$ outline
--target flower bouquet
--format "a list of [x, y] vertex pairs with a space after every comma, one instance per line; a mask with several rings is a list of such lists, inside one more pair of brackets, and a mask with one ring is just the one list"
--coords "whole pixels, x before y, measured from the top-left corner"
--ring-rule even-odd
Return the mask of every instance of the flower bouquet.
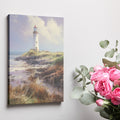
[[[74, 88], [71, 95], [73, 99], [79, 99], [79, 100], [82, 104], [89, 105], [96, 102], [97, 106], [95, 109], [95, 111], [100, 113], [101, 116], [107, 119], [112, 120], [120, 120], [120, 54], [118, 51], [118, 40], [116, 40], [116, 42], [115, 47], [111, 49], [105, 53], [105, 57], [102, 59], [103, 65], [103, 66], [98, 65], [94, 67], [92, 67], [88, 69], [86, 66], [83, 65], [82, 64], [78, 70], [77, 68], [75, 73], [77, 73], [74, 78], [77, 82], [78, 83]], [[107, 48], [110, 43], [108, 40], [103, 40], [105, 41], [100, 41], [99, 46], [104, 49]], [[110, 59], [110, 58], [114, 58], [115, 56], [115, 61], [108, 60]]]

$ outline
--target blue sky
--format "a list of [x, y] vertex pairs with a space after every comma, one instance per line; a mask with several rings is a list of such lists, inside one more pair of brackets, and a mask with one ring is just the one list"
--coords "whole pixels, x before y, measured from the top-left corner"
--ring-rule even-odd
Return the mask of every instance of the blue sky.
[[40, 50], [53, 51], [63, 51], [63, 25], [64, 23], [63, 18], [59, 17], [46, 17], [34, 16], [16, 15], [10, 15], [10, 22], [9, 20], [10, 26], [10, 51], [27, 51], [33, 48], [34, 48], [33, 32], [33, 28], [35, 24], [38, 28], [39, 36], [39, 46]]

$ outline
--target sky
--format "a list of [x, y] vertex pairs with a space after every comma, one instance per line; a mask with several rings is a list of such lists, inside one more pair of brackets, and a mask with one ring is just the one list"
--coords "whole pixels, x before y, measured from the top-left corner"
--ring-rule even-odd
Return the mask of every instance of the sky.
[[53, 52], [59, 51], [63, 52], [63, 29], [64, 21], [62, 17], [50, 17], [34, 16], [16, 15], [10, 15], [9, 20], [9, 35], [10, 51], [27, 51], [34, 48], [33, 30], [33, 27], [36, 25], [38, 29], [39, 48], [40, 50], [51, 51], [55, 51]]

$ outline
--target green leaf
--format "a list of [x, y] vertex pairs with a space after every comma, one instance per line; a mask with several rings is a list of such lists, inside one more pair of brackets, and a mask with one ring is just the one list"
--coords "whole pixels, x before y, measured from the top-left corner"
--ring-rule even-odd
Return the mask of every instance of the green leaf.
[[75, 99], [79, 99], [81, 96], [83, 92], [84, 91], [82, 87], [75, 87], [72, 92], [71, 95], [72, 98]]
[[105, 57], [112, 58], [113, 57], [115, 52], [114, 49], [111, 49], [111, 50], [105, 53]]
[[118, 46], [118, 42], [120, 41], [116, 40], [116, 48]]
[[102, 60], [103, 64], [107, 65], [109, 67], [113, 67], [113, 66], [120, 70], [120, 67], [117, 65], [120, 63], [116, 62], [112, 62], [108, 60], [103, 58]]
[[118, 50], [119, 49], [115, 48], [114, 51], [117, 52]]
[[117, 63], [115, 62], [113, 62], [103, 58], [102, 60], [103, 64], [108, 65], [106, 66], [111, 67], [116, 66]]
[[82, 72], [80, 70], [76, 68], [75, 71], [80, 74]]
[[77, 82], [81, 82], [83, 79], [84, 78], [80, 78]]
[[108, 113], [106, 113], [103, 109], [101, 112], [100, 110], [100, 115], [104, 118], [109, 119], [109, 117], [110, 117]]
[[100, 43], [99, 44], [101, 48], [107, 48], [108, 44], [109, 46], [109, 41], [107, 40], [103, 40], [105, 41], [100, 41]]
[[76, 79], [81, 75], [79, 74], [75, 76], [74, 79]]
[[88, 73], [88, 68], [86, 66], [82, 65], [80, 66], [82, 75], [86, 76]]
[[82, 94], [80, 98], [79, 99], [82, 104], [89, 105], [95, 102], [95, 96], [92, 95], [89, 91], [85, 90]]
[[94, 68], [92, 66], [91, 68], [90, 66], [89, 71], [87, 75], [85, 76], [90, 80], [91, 75], [89, 74], [90, 72], [94, 72]]
[[104, 110], [104, 108], [99, 106], [97, 106], [94, 111], [96, 112], [100, 112], [100, 111]]
[[90, 80], [91, 75], [89, 73], [85, 76]]
[[94, 72], [94, 67], [90, 67], [89, 70], [89, 72]]
[[116, 54], [116, 60], [119, 61], [120, 61], [120, 52], [117, 56]]
[[88, 85], [92, 82], [87, 82], [86, 85]]

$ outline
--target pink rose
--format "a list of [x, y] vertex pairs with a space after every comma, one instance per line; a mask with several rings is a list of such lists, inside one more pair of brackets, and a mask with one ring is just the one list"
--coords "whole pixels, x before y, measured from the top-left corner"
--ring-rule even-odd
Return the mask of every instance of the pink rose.
[[115, 88], [112, 93], [111, 96], [111, 102], [115, 105], [119, 105], [120, 103], [120, 86], [119, 88]]
[[120, 67], [120, 64], [117, 65]]
[[95, 81], [96, 82], [100, 80], [109, 80], [109, 74], [104, 72], [104, 71], [99, 70], [93, 73], [91, 73], [91, 78], [90, 78], [92, 82]]
[[96, 100], [96, 104], [99, 106], [103, 106], [104, 102], [105, 101], [101, 99], [97, 99], [99, 100]]
[[103, 99], [98, 99], [97, 101], [96, 99], [96, 103], [98, 106], [102, 106], [106, 104], [110, 104], [109, 103], [108, 101], [101, 100]]
[[116, 85], [120, 86], [120, 80], [114, 80], [114, 86], [118, 86]]
[[120, 70], [119, 70], [115, 68], [111, 68], [109, 72], [110, 80], [112, 81], [120, 79]]
[[107, 73], [109, 73], [110, 68], [108, 67], [104, 67], [102, 71], [103, 71]]
[[104, 69], [103, 68], [103, 67], [99, 65], [95, 66], [94, 69], [95, 73], [96, 71]]
[[95, 83], [95, 89], [94, 87], [95, 91], [96, 91], [100, 93], [100, 95], [106, 97], [106, 99], [110, 99], [111, 97], [111, 93], [113, 85], [111, 81], [109, 80], [104, 80], [106, 79], [102, 80], [101, 80]]

